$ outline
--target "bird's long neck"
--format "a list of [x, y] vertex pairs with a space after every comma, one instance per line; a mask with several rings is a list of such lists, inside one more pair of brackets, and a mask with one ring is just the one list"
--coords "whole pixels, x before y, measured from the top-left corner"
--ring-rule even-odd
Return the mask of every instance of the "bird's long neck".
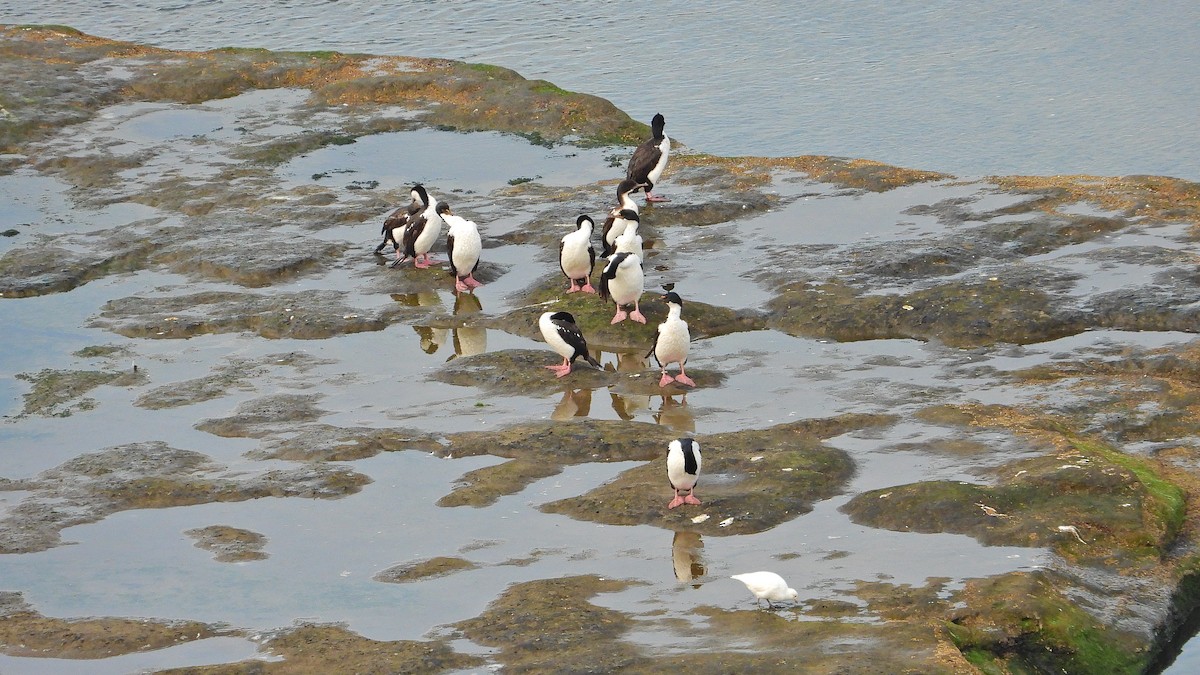
[[681, 316], [682, 306], [673, 303], [669, 305], [669, 309], [668, 320], [671, 321], [680, 320]]

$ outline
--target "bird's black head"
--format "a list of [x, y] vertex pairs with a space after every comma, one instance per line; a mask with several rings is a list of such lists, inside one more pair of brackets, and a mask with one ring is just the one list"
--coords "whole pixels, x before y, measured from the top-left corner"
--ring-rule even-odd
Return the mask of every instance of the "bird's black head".
[[660, 113], [658, 113], [653, 117], [651, 126], [656, 136], [660, 135], [665, 126], [665, 117]]
[[618, 185], [617, 192], [619, 196], [629, 193], [644, 185], [632, 179], [628, 178], [621, 181]]
[[682, 308], [683, 302], [679, 295], [672, 291], [670, 291], [661, 296], [666, 302], [680, 305]]
[[423, 203], [428, 205], [428, 194], [426, 189], [422, 184], [418, 183], [411, 188], [410, 193]]
[[585, 223], [586, 223], [594, 227], [594, 222], [587, 214], [583, 214], [577, 217], [577, 229], [581, 228]]
[[439, 202], [435, 210], [436, 213], [440, 215], [448, 214], [452, 214], [451, 207], [447, 202], [443, 201], [444, 202]]
[[550, 319], [553, 321], [560, 321], [574, 324], [575, 322], [573, 315], [568, 312], [564, 311], [560, 311], [551, 315]]
[[640, 223], [640, 218], [637, 212], [630, 209], [622, 209], [619, 213], [620, 217], [626, 220], [638, 222]]

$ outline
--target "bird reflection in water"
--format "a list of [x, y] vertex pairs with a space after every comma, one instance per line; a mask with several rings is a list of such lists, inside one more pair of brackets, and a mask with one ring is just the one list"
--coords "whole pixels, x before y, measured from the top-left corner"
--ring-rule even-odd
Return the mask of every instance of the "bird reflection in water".
[[482, 304], [479, 298], [473, 294], [457, 294], [455, 298], [454, 309], [453, 313], [456, 317], [460, 317], [469, 314], [482, 312]]
[[449, 329], [426, 326], [413, 326], [414, 331], [417, 333], [420, 339], [420, 347], [422, 351], [428, 354], [435, 354], [446, 341], [450, 333]]
[[[453, 330], [453, 337], [454, 355], [450, 357], [451, 360], [457, 356], [470, 356], [485, 352], [487, 348], [486, 329], [480, 326], [461, 325]], [[454, 311], [455, 317], [462, 317], [482, 312], [481, 301], [474, 293], [458, 293], [455, 300]]]
[[454, 356], [470, 356], [485, 352], [487, 348], [486, 329], [482, 327], [472, 326], [463, 326], [453, 330]]
[[637, 373], [646, 370], [647, 364], [647, 360], [640, 352], [615, 352], [615, 366], [612, 362], [605, 364], [605, 370], [626, 373]]
[[647, 395], [625, 394], [619, 394], [610, 392], [612, 407], [620, 419], [628, 421], [634, 419], [638, 413], [649, 409], [651, 396]]
[[[446, 341], [449, 335], [448, 329], [442, 328], [436, 328], [428, 326], [412, 326], [420, 339], [420, 349], [427, 354], [434, 354]], [[415, 293], [394, 293], [390, 295], [393, 300], [409, 307], [442, 307], [443, 303], [438, 293], [432, 290], [428, 290]]]
[[558, 421], [564, 421], [576, 417], [585, 417], [589, 415], [592, 395], [592, 389], [568, 389], [563, 391], [563, 396], [551, 414], [551, 419]]
[[[682, 583], [692, 582], [706, 574], [706, 570], [701, 551], [704, 545], [699, 533], [683, 531], [676, 531], [674, 535], [672, 545], [672, 561], [676, 579]], [[693, 583], [693, 588], [699, 588], [701, 583]]]
[[443, 305], [440, 295], [436, 291], [430, 290], [413, 293], [394, 293], [390, 295], [393, 300], [409, 307], [439, 307]]
[[679, 396], [671, 395], [662, 395], [618, 394], [610, 391], [612, 406], [619, 418], [626, 421], [635, 419], [639, 413], [651, 411], [654, 398], [661, 398], [661, 404], [652, 414], [655, 423], [682, 433], [694, 433], [696, 427], [694, 414], [688, 405], [686, 393]]
[[[469, 356], [485, 352], [487, 348], [486, 329], [480, 326], [461, 325], [455, 328], [416, 325], [412, 327], [419, 337], [421, 350], [428, 354], [436, 354], [446, 342], [451, 342], [453, 353], [447, 358], [447, 362], [459, 356]], [[411, 294], [393, 294], [392, 298], [409, 306], [420, 307], [441, 307], [442, 303], [440, 296], [434, 291]], [[480, 300], [473, 294], [461, 293], [455, 297], [454, 314], [455, 318], [464, 317], [483, 312]], [[469, 322], [469, 318], [462, 323]]]
[[676, 402], [676, 397], [672, 395], [663, 395], [661, 405], [654, 415], [655, 422], [660, 425], [665, 426], [677, 432], [695, 433], [695, 416], [687, 404], [687, 393], [680, 395], [680, 400]]

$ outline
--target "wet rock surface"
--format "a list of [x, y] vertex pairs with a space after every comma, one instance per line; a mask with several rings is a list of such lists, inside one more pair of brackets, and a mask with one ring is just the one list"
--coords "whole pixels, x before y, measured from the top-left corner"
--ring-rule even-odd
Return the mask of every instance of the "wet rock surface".
[[[1178, 633], [1196, 606], [1197, 410], [1200, 186], [1166, 177], [993, 177], [980, 181], [838, 157], [723, 158], [677, 148], [664, 180], [674, 201], [642, 207], [648, 322], [611, 324], [614, 305], [565, 290], [555, 251], [580, 212], [602, 221], [630, 148], [649, 131], [607, 102], [487, 65], [427, 59], [248, 49], [177, 52], [95, 38], [68, 29], [0, 26], [0, 71], [12, 85], [0, 97], [0, 190], [11, 196], [17, 223], [0, 242], [0, 304], [14, 316], [12, 414], [6, 417], [0, 489], [0, 550], [8, 560], [68, 551], [66, 527], [104, 528], [116, 512], [159, 509], [168, 540], [189, 539], [217, 556], [183, 575], [290, 565], [306, 571], [285, 595], [309, 591], [347, 626], [298, 608], [283, 619], [229, 602], [231, 625], [122, 618], [130, 604], [83, 619], [47, 619], [18, 592], [87, 584], [14, 565], [0, 601], [0, 643], [8, 656], [96, 659], [221, 635], [260, 633], [262, 660], [177, 668], [177, 672], [461, 671], [466, 669], [823, 672], [1142, 672]], [[484, 245], [478, 292], [453, 295], [441, 239], [429, 270], [371, 255], [382, 222], [418, 180], [480, 224]], [[683, 297], [693, 343], [687, 369], [698, 385], [658, 387], [658, 367], [646, 357], [670, 286]], [[571, 311], [603, 368], [580, 364], [561, 380], [543, 367], [560, 361], [535, 328], [542, 311]], [[706, 454], [696, 505], [666, 510], [665, 446], [679, 436], [696, 437]], [[728, 576], [756, 565], [803, 579], [795, 606], [760, 610]], [[265, 515], [259, 501], [341, 504], [300, 519]], [[240, 520], [168, 517], [238, 503]], [[946, 572], [924, 549], [940, 545], [957, 564]], [[172, 576], [137, 583], [186, 586]], [[470, 585], [467, 601], [443, 588]], [[463, 639], [426, 638], [435, 628]]]
[[215, 525], [186, 531], [185, 534], [196, 539], [196, 546], [214, 553], [214, 560], [222, 562], [243, 562], [266, 559], [268, 555], [263, 549], [268, 539], [260, 534], [248, 530], [222, 525]]
[[161, 442], [148, 442], [111, 448], [77, 458], [30, 479], [3, 481], [0, 488], [30, 493], [9, 509], [0, 525], [0, 553], [36, 552], [59, 544], [62, 528], [95, 521], [115, 512], [134, 509], [164, 508], [216, 502], [240, 501], [270, 496], [281, 497], [337, 498], [357, 491], [370, 479], [345, 467], [316, 464], [287, 469], [266, 470], [251, 476], [232, 471], [200, 453], [173, 448]]
[[279, 673], [352, 671], [359, 672], [448, 672], [480, 666], [480, 658], [456, 653], [449, 645], [438, 641], [382, 641], [365, 638], [352, 632], [343, 625], [300, 623], [265, 636], [261, 645], [264, 656], [282, 659], [274, 661], [255, 659], [237, 663], [158, 670], [162, 673], [200, 673], [214, 675], [254, 672]]
[[64, 619], [43, 616], [31, 608], [18, 593], [0, 593], [0, 651], [15, 656], [50, 657], [83, 660], [105, 658], [133, 652], [155, 650], [186, 642], [232, 633], [229, 629], [193, 621], [151, 621], [139, 619], [108, 618]]
[[666, 480], [666, 443], [659, 445], [657, 460], [627, 472], [585, 495], [543, 505], [543, 511], [617, 525], [649, 523], [678, 532], [688, 531], [717, 536], [759, 532], [811, 511], [811, 504], [840, 492], [853, 473], [853, 462], [845, 453], [821, 445], [820, 439], [868, 426], [888, 423], [888, 417], [849, 417], [842, 419], [799, 422], [766, 429], [697, 437], [702, 452], [708, 457], [695, 493], [702, 496], [702, 505], [666, 509], [673, 495]]
[[465, 559], [448, 557], [438, 557], [431, 559], [410, 564], [398, 565], [387, 569], [376, 575], [375, 580], [391, 583], [402, 583], [435, 577], [445, 576], [463, 570], [477, 569], [477, 565]]

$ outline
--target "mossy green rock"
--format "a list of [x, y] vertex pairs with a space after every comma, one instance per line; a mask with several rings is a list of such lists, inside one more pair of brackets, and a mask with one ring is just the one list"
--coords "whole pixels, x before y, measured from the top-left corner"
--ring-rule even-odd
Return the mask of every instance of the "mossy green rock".
[[763, 531], [811, 511], [813, 503], [839, 493], [853, 474], [855, 464], [845, 452], [823, 445], [820, 440], [857, 429], [892, 423], [892, 417], [871, 415], [846, 415], [835, 418], [790, 423], [764, 429], [697, 437], [704, 461], [696, 492], [703, 505], [666, 508], [673, 495], [665, 476], [666, 445], [658, 447], [654, 460], [623, 473], [615, 479], [579, 497], [560, 500], [541, 506], [542, 511], [615, 525], [650, 524], [677, 531], [691, 531], [709, 535], [737, 535]]

